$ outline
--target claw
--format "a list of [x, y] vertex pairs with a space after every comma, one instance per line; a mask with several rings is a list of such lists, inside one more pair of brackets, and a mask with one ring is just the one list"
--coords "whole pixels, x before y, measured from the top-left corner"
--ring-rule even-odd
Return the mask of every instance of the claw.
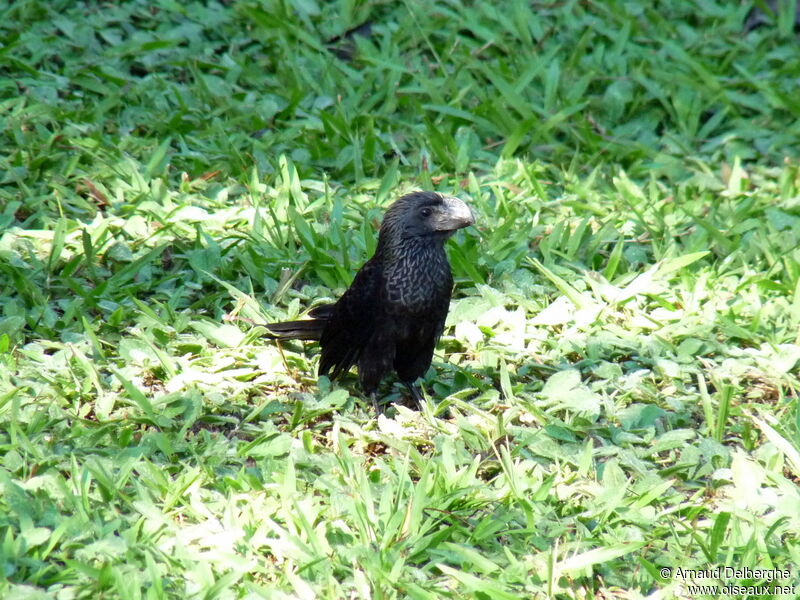
[[370, 399], [372, 403], [374, 409], [377, 416], [381, 414], [381, 410], [377, 400], [377, 394], [376, 392], [372, 392], [371, 394], [370, 392]]
[[420, 408], [421, 408], [424, 402], [424, 399], [418, 388], [411, 382], [403, 382], [417, 403]]

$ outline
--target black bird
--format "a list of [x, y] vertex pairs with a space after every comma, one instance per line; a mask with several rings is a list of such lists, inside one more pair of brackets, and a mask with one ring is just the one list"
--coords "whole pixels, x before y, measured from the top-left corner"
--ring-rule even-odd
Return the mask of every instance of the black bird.
[[358, 271], [351, 285], [336, 303], [317, 306], [308, 313], [312, 319], [268, 324], [267, 328], [275, 339], [319, 340], [322, 347], [318, 375], [330, 374], [333, 380], [357, 364], [361, 387], [377, 408], [376, 393], [380, 381], [393, 369], [419, 403], [423, 399], [413, 383], [426, 372], [431, 363], [434, 348], [443, 330], [453, 287], [453, 279], [444, 247], [446, 240], [457, 230], [473, 224], [474, 218], [468, 206], [461, 199], [432, 192], [414, 192], [399, 198], [386, 211], [380, 230], [375, 254]]

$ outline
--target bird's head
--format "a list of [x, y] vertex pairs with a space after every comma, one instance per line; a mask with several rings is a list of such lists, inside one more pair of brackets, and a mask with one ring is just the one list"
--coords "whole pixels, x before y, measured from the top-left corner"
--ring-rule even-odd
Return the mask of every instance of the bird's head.
[[414, 192], [401, 197], [390, 206], [385, 215], [381, 228], [381, 238], [387, 236], [395, 239], [422, 238], [431, 238], [445, 240], [457, 230], [474, 224], [475, 220], [470, 208], [459, 198], [432, 192]]

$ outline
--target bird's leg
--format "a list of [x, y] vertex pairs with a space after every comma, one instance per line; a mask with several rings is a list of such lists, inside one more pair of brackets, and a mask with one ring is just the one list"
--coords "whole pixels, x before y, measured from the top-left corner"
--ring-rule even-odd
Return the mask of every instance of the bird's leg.
[[375, 411], [376, 416], [380, 415], [381, 411], [377, 400], [377, 393], [378, 392], [374, 391], [369, 394], [370, 398], [371, 401]]
[[421, 394], [418, 388], [411, 382], [403, 382], [417, 403], [420, 408], [421, 408], [424, 402], [423, 396]]

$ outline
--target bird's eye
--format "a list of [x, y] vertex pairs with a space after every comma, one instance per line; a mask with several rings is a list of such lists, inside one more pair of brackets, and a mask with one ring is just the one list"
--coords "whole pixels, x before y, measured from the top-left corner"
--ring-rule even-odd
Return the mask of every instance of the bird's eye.
[[429, 217], [432, 213], [432, 209], [428, 207], [424, 207], [420, 210], [420, 214], [424, 217]]

